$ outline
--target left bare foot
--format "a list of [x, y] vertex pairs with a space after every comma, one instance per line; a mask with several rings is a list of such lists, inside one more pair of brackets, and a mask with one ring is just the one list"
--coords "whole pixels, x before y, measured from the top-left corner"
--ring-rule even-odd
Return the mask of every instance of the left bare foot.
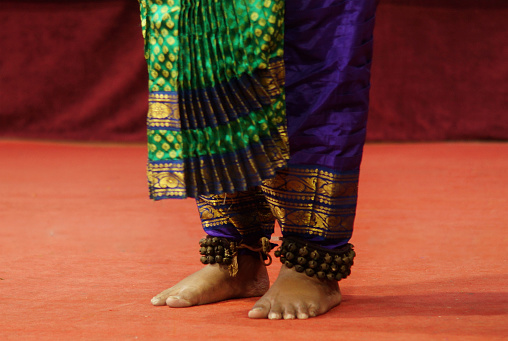
[[273, 285], [264, 296], [260, 298], [254, 306], [249, 312], [248, 317], [253, 318], [284, 319], [305, 319], [326, 313], [341, 302], [341, 293], [337, 282], [328, 280], [322, 281], [315, 277], [309, 277], [303, 273], [299, 273], [293, 269], [290, 269], [283, 265], [277, 279]]

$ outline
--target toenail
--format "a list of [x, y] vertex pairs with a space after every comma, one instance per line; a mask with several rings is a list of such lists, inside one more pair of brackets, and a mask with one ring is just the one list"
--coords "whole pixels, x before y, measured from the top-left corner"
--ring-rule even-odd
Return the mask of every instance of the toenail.
[[256, 308], [252, 308], [251, 311], [260, 311], [264, 309], [260, 307], [254, 307]]
[[268, 319], [280, 319], [280, 315], [276, 313], [271, 313], [268, 315]]
[[179, 296], [169, 296], [168, 299], [180, 300], [182, 298]]
[[156, 305], [160, 303], [160, 299], [158, 297], [154, 297], [151, 299], [151, 303], [154, 305]]

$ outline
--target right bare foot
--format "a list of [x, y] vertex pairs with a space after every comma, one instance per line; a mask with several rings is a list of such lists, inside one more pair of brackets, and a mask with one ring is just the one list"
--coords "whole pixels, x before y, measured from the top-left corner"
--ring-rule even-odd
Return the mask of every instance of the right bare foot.
[[278, 278], [268, 292], [261, 298], [257, 302], [253, 308], [249, 313], [249, 318], [288, 319], [305, 319], [326, 313], [341, 302], [341, 295], [339, 287], [336, 281], [324, 280], [320, 280], [315, 277], [309, 277], [303, 273], [299, 273], [293, 268], [288, 268], [282, 265]]
[[172, 287], [158, 294], [151, 300], [152, 304], [157, 306], [164, 305], [175, 308], [206, 304], [234, 298], [241, 298], [262, 296], [266, 293], [269, 287], [269, 280], [266, 268], [262, 261], [258, 258], [248, 255], [238, 255], [238, 272], [235, 277], [231, 277], [227, 268], [216, 264], [208, 265], [187, 277]]

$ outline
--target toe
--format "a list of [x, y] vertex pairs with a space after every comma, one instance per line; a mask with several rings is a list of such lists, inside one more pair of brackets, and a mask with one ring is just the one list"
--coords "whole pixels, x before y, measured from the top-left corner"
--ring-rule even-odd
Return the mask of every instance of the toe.
[[296, 312], [296, 317], [299, 319], [308, 319], [310, 314], [309, 311], [309, 309], [305, 306], [301, 305], [297, 307]]
[[278, 312], [277, 312], [270, 311], [268, 315], [268, 319], [273, 320], [277, 320], [282, 319], [282, 313]]
[[279, 305], [281, 304], [276, 302], [271, 302], [270, 312], [268, 314], [268, 319], [275, 320], [282, 319], [283, 317], [283, 306]]
[[307, 319], [309, 318], [309, 314], [303, 313], [298, 313], [297, 316], [297, 318], [303, 320], [303, 319]]
[[319, 309], [320, 308], [313, 305], [312, 305], [307, 308], [308, 313], [308, 317], [315, 317], [319, 315], [320, 314]]
[[268, 318], [268, 315], [270, 311], [270, 304], [266, 302], [258, 301], [250, 311], [249, 310], [248, 317], [250, 318], [257, 319]]
[[284, 313], [283, 315], [283, 319], [288, 320], [292, 320], [296, 319], [296, 316], [294, 314], [290, 313]]
[[161, 306], [166, 304], [166, 300], [164, 298], [160, 298], [157, 296], [156, 296], [151, 299], [151, 303], [155, 306]]
[[155, 296], [151, 299], [151, 303], [155, 306], [159, 306], [166, 305], [166, 301], [167, 299], [171, 294], [171, 288], [167, 289]]
[[189, 307], [193, 305], [190, 301], [179, 296], [169, 296], [166, 301], [165, 303], [170, 307], [175, 308]]
[[282, 315], [285, 320], [289, 320], [297, 318], [296, 317], [296, 312], [295, 308], [291, 305], [285, 307], [283, 315]]

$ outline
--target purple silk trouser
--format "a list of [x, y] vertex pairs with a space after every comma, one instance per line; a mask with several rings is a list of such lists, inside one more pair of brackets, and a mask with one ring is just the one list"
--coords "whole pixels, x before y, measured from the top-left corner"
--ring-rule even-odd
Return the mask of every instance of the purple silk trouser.
[[287, 120], [290, 154], [288, 168], [277, 172], [276, 177], [249, 191], [226, 195], [201, 196], [196, 200], [205, 231], [209, 235], [230, 238], [248, 243], [264, 236], [269, 238], [274, 229], [274, 220], [278, 221], [284, 236], [296, 236], [329, 248], [337, 248], [347, 243], [351, 237], [356, 210], [359, 170], [366, 133], [375, 14], [377, 0], [288, 0], [286, 4], [285, 49]]

